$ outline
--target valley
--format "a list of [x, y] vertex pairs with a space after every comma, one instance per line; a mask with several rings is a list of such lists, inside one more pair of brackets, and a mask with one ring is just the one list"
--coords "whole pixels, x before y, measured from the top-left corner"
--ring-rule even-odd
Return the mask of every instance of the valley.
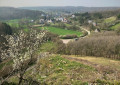
[[0, 7], [1, 12], [0, 13], [0, 85], [120, 85], [120, 8], [118, 7], [88, 7], [22, 7], [18, 8], [6, 7]]

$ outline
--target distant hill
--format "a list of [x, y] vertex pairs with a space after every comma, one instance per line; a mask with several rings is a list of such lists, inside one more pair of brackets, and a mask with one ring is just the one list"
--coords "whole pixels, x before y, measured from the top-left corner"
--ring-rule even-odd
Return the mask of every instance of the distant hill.
[[0, 7], [0, 20], [6, 20], [15, 19], [28, 18], [36, 18], [40, 16], [42, 16], [40, 15], [44, 13], [40, 11], [38, 11], [29, 10], [16, 8], [8, 7]]
[[57, 7], [53, 6], [42, 6], [40, 7], [21, 7], [21, 9], [26, 9], [33, 10], [37, 10], [47, 12], [59, 12], [72, 13], [76, 13], [77, 12], [81, 13], [88, 12], [95, 12], [106, 11], [110, 11], [120, 9], [120, 7], [84, 7], [80, 6], [76, 7], [72, 6], [66, 6], [62, 7], [56, 6]]

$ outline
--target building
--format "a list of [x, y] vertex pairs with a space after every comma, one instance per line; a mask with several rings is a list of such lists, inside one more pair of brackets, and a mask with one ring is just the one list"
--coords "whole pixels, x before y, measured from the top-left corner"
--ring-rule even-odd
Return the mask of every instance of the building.
[[52, 23], [52, 20], [51, 19], [46, 21], [49, 23]]
[[71, 18], [75, 18], [75, 14], [74, 16], [73, 14]]

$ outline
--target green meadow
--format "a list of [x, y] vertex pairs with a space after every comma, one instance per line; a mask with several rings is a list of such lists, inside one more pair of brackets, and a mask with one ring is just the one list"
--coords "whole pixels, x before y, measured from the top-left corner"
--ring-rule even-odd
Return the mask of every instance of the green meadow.
[[82, 32], [70, 30], [62, 29], [64, 28], [52, 27], [39, 27], [39, 29], [47, 30], [55, 34], [62, 35], [71, 35], [76, 34], [74, 35], [81, 36], [82, 34]]
[[109, 23], [115, 21], [116, 19], [117, 18], [113, 16], [113, 17], [106, 18], [104, 21], [105, 23]]
[[117, 24], [111, 27], [111, 29], [115, 30], [119, 28], [120, 28], [120, 23]]

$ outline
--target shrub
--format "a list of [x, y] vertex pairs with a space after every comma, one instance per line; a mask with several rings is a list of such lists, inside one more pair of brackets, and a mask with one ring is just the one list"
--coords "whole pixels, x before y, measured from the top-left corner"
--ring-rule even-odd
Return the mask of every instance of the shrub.
[[63, 39], [69, 39], [78, 38], [77, 35], [65, 35], [60, 37]]

